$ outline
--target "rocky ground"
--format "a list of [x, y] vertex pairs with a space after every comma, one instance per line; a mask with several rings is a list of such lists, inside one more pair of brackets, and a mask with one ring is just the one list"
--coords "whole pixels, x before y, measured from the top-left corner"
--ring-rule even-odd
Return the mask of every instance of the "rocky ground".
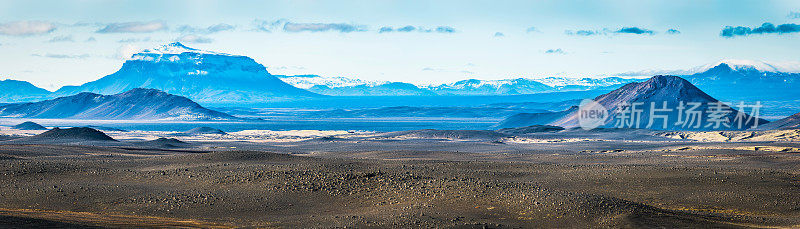
[[473, 141], [379, 140], [325, 138], [291, 143], [214, 143], [187, 142], [193, 147], [160, 149], [152, 145], [104, 146], [29, 144], [9, 141], [0, 145], [0, 225], [22, 227], [425, 227], [510, 228], [521, 227], [621, 227], [634, 228], [667, 227], [718, 227], [727, 228], [800, 226], [800, 154], [795, 143], [731, 143], [599, 141], [571, 141], [529, 144]]

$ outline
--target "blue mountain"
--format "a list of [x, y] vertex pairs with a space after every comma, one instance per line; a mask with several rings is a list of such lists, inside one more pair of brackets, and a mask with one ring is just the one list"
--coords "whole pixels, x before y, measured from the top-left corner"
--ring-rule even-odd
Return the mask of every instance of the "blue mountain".
[[8, 79], [0, 81], [0, 102], [6, 103], [17, 102], [21, 102], [36, 101], [46, 97], [51, 93], [50, 91], [37, 87], [28, 82]]
[[767, 100], [776, 101], [792, 101], [800, 99], [800, 73], [791, 73], [762, 62], [758, 62], [745, 64], [733, 62], [722, 62], [704, 71], [682, 77], [711, 95], [724, 101], [763, 101]]
[[59, 96], [73, 95], [82, 92], [89, 92], [101, 94], [114, 94], [124, 92], [136, 88], [148, 88], [157, 89], [172, 94], [184, 96], [198, 102], [210, 104], [239, 103], [254, 103], [266, 101], [276, 101], [301, 98], [319, 97], [320, 95], [289, 85], [269, 73], [264, 66], [247, 57], [199, 50], [187, 47], [177, 42], [135, 54], [116, 72], [97, 80], [78, 86], [65, 86], [54, 93]]
[[237, 119], [230, 115], [205, 108], [185, 97], [173, 95], [157, 90], [136, 88], [123, 93], [112, 95], [104, 95], [85, 92], [75, 95], [32, 103], [24, 103], [8, 104], [0, 106], [0, 117], [27, 118], [54, 119], [87, 119], [110, 120], [218, 120]]

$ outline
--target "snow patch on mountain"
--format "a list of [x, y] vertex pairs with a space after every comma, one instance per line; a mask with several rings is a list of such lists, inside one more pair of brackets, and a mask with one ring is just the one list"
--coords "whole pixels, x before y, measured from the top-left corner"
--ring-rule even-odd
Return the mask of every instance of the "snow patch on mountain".
[[358, 79], [343, 77], [327, 77], [315, 75], [297, 75], [291, 76], [275, 75], [279, 78], [285, 82], [293, 86], [304, 89], [308, 89], [317, 86], [325, 86], [331, 88], [347, 87], [363, 85], [370, 86], [374, 86], [381, 85], [389, 83], [389, 81], [370, 81]]
[[692, 70], [693, 73], [697, 73], [704, 72], [717, 66], [724, 64], [728, 65], [731, 69], [739, 71], [755, 70], [763, 72], [772, 72], [795, 73], [800, 73], [800, 62], [796, 61], [778, 62], [769, 62], [753, 60], [744, 60], [728, 59], [705, 65], [696, 68]]
[[221, 53], [209, 51], [201, 50], [193, 48], [188, 47], [179, 42], [175, 42], [168, 44], [164, 45], [151, 49], [147, 49], [143, 50], [140, 54], [148, 54], [171, 55], [178, 55], [184, 53], [194, 53], [212, 55], [219, 55], [236, 56], [234, 55]]
[[739, 71], [753, 71], [777, 73], [800, 73], [800, 61], [769, 62], [756, 60], [726, 59], [715, 62], [691, 68], [685, 69], [674, 70], [652, 69], [636, 71], [632, 71], [616, 74], [616, 76], [642, 76], [665, 75], [675, 75], [679, 76], [696, 74], [705, 72], [723, 64], [729, 66], [732, 70]]
[[637, 79], [622, 78], [618, 77], [594, 78], [580, 78], [558, 77], [544, 77], [546, 78], [532, 79], [536, 81], [555, 88], [561, 88], [569, 86], [598, 87], [605, 87], [629, 83], [637, 81]]

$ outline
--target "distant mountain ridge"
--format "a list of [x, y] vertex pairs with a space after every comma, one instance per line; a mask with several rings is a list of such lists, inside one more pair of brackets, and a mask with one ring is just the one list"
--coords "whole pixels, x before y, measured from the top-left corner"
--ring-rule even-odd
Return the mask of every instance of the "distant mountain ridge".
[[19, 103], [0, 106], [0, 117], [58, 119], [89, 119], [112, 120], [220, 120], [237, 119], [230, 115], [205, 108], [187, 98], [170, 94], [157, 90], [136, 88], [123, 93], [112, 95], [103, 95], [85, 92], [75, 95], [32, 103]]
[[343, 77], [326, 77], [314, 75], [300, 75], [296, 76], [277, 76], [282, 80], [299, 88], [303, 88], [315, 93], [334, 96], [418, 96], [441, 95], [518, 95], [565, 91], [608, 90], [618, 87], [627, 83], [641, 81], [641, 79], [632, 79], [616, 77], [596, 78], [579, 78], [557, 77], [536, 78], [532, 79], [526, 78], [491, 80], [468, 79], [446, 84], [432, 85], [418, 85], [400, 82], [368, 81]]
[[25, 81], [6, 79], [8, 80], [0, 80], [0, 102], [23, 102], [36, 101], [46, 97], [51, 93], [50, 91], [37, 87], [30, 83]]
[[417, 87], [417, 86], [409, 83], [395, 82], [383, 83], [385, 84], [369, 85], [365, 84], [352, 86], [336, 87], [330, 87], [323, 85], [317, 85], [308, 89], [309, 91], [325, 95], [338, 96], [432, 96], [438, 94], [426, 89]]
[[727, 101], [759, 101], [768, 100], [791, 101], [800, 99], [800, 73], [766, 71], [762, 71], [763, 67], [752, 66], [732, 65], [726, 63], [722, 63], [705, 71], [683, 77], [710, 94]]
[[315, 75], [274, 75], [277, 77], [287, 83], [299, 88], [308, 89], [317, 86], [323, 86], [331, 88], [359, 86], [359, 85], [374, 86], [389, 83], [388, 81], [370, 81], [352, 78], [342, 77], [330, 77]]
[[454, 83], [426, 87], [430, 90], [437, 94], [444, 95], [508, 95], [529, 94], [533, 94], [545, 92], [550, 92], [555, 90], [555, 88], [549, 86], [531, 79], [519, 78], [518, 79], [502, 80], [483, 80], [471, 79], [458, 81]]
[[184, 96], [196, 101], [206, 103], [244, 103], [276, 100], [315, 97], [320, 95], [287, 84], [269, 73], [264, 66], [247, 57], [199, 50], [187, 47], [177, 42], [135, 54], [116, 72], [97, 80], [78, 86], [65, 86], [55, 92], [57, 96], [73, 95], [82, 92], [89, 92], [101, 94], [116, 94], [136, 88], [148, 88], [157, 89], [172, 94]]

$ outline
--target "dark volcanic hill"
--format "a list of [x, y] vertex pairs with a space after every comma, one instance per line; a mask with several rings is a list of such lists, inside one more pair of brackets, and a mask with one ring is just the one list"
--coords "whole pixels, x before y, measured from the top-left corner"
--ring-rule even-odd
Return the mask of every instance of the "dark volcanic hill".
[[20, 118], [44, 118], [67, 119], [91, 119], [114, 120], [211, 120], [234, 119], [236, 118], [224, 113], [207, 109], [187, 98], [170, 94], [154, 89], [143, 89], [137, 88], [126, 92], [114, 95], [103, 95], [91, 93], [85, 93], [38, 102], [30, 103], [11, 104], [0, 106], [0, 116]]
[[[750, 128], [756, 120], [743, 112], [741, 118], [741, 128], [738, 124], [737, 117], [738, 111], [724, 104], [718, 106], [719, 101], [705, 93], [688, 81], [676, 76], [669, 76], [659, 75], [640, 83], [631, 83], [609, 93], [597, 97], [593, 99], [609, 110], [609, 117], [603, 127], [620, 127], [617, 122], [624, 119], [630, 123], [622, 126], [626, 128], [641, 128], [675, 130], [733, 130]], [[568, 128], [579, 127], [577, 110], [549, 124]], [[623, 113], [622, 107], [629, 107], [633, 104], [638, 104], [636, 108], [641, 112], [638, 118], [633, 119], [627, 118], [621, 118]], [[666, 129], [663, 125], [665, 118], [655, 118], [652, 126], [648, 127], [652, 111], [655, 117], [666, 116]], [[711, 119], [726, 120], [729, 126], [718, 125]], [[696, 116], [686, 115], [689, 109], [695, 111]], [[760, 124], [768, 123], [765, 119], [757, 119]], [[684, 103], [684, 111], [680, 112], [680, 102]], [[681, 125], [678, 118], [685, 121], [686, 125]], [[713, 117], [712, 113], [717, 113], [720, 117]], [[666, 102], [666, 108], [672, 110], [657, 110], [664, 108]], [[698, 106], [694, 106], [695, 102]]]
[[35, 86], [28, 82], [24, 81], [12, 80], [8, 79], [6, 80], [0, 80], [0, 102], [23, 102], [34, 101], [39, 100], [48, 96], [51, 92], [41, 88]]
[[20, 124], [12, 126], [12, 128], [20, 130], [47, 130], [47, 128], [38, 124], [34, 122], [28, 121], [27, 121]]
[[320, 95], [289, 85], [268, 72], [264, 66], [247, 57], [199, 50], [187, 47], [176, 42], [158, 48], [137, 53], [124, 63], [120, 70], [95, 81], [78, 86], [65, 86], [54, 93], [60, 96], [73, 95], [82, 92], [89, 92], [101, 94], [116, 94], [136, 88], [148, 88], [157, 89], [172, 94], [184, 96], [202, 103], [248, 103], [278, 100], [290, 98], [315, 97]]
[[146, 147], [150, 147], [163, 149], [167, 148], [181, 148], [190, 147], [191, 145], [190, 143], [184, 142], [174, 138], [157, 138], [159, 139], [137, 143], [137, 145]]
[[117, 141], [104, 133], [100, 131], [91, 128], [83, 127], [77, 127], [65, 129], [61, 129], [56, 127], [52, 129], [41, 134], [29, 137], [24, 138], [18, 140], [29, 141]]

